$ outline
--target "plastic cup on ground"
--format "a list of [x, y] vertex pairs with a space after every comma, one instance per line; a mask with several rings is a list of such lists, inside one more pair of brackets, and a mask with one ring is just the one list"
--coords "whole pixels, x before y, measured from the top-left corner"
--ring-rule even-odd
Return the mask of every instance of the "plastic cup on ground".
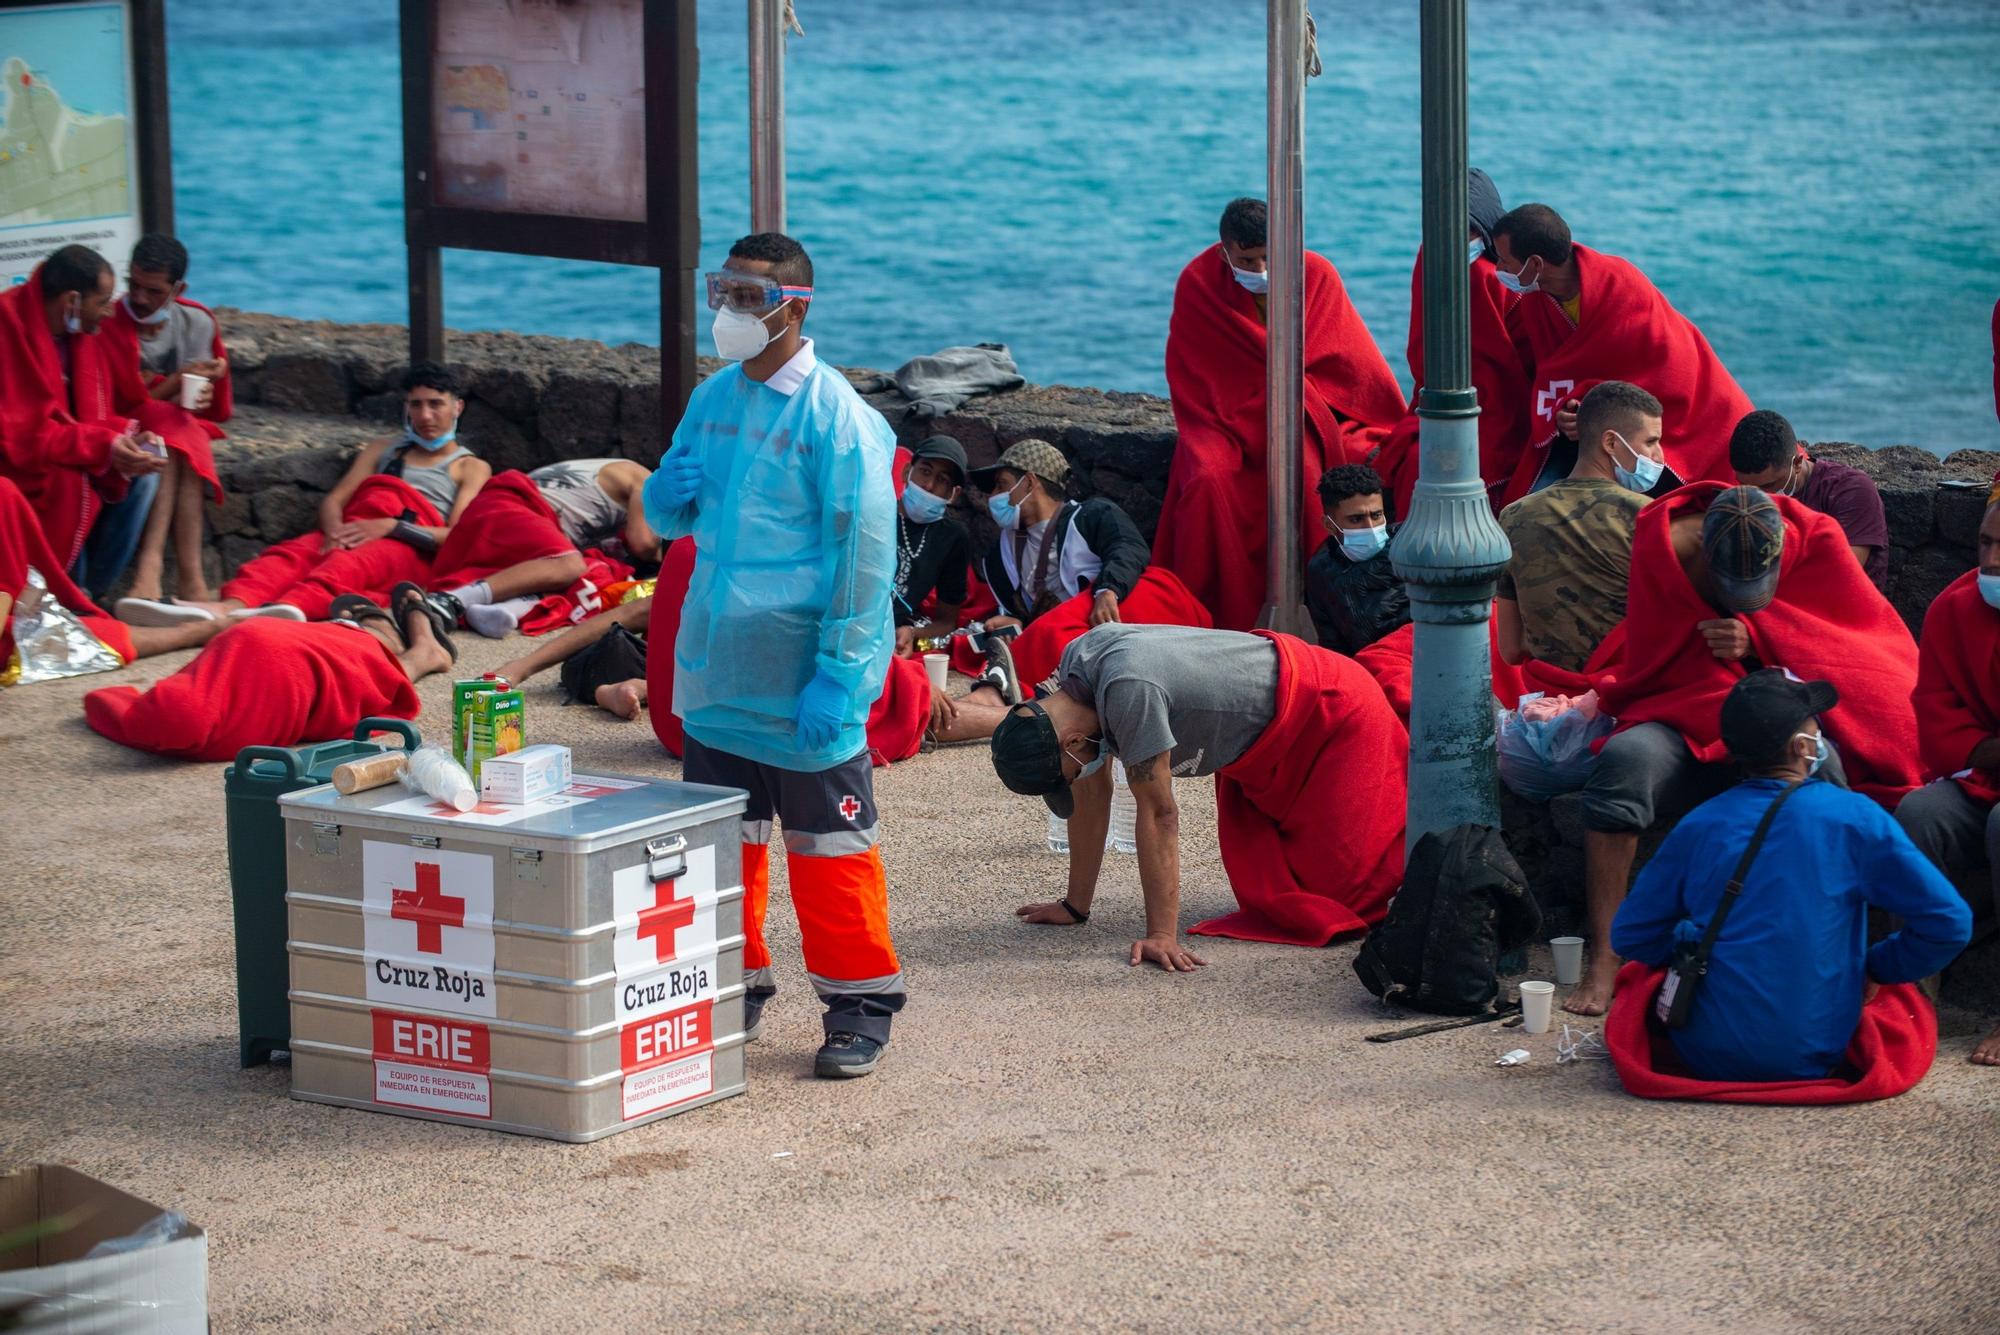
[[1529, 1034], [1540, 1034], [1548, 1032], [1551, 1024], [1555, 983], [1538, 980], [1523, 981], [1519, 986], [1520, 1001], [1523, 1013], [1523, 1030]]
[[924, 657], [924, 665], [932, 687], [941, 692], [946, 689], [949, 664], [949, 655], [941, 653], [926, 653]]
[[198, 407], [204, 391], [211, 383], [208, 377], [183, 371], [180, 385], [179, 404], [184, 409], [193, 410]]
[[1564, 936], [1550, 939], [1549, 944], [1552, 953], [1557, 985], [1565, 987], [1574, 987], [1580, 982], [1582, 970], [1584, 939], [1576, 936]]

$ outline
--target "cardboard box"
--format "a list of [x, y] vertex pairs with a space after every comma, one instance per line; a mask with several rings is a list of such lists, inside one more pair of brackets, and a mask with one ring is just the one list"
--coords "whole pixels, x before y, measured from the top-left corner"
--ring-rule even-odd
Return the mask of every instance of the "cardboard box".
[[[0, 1254], [0, 1327], [52, 1335], [84, 1335], [97, 1332], [131, 1332], [140, 1335], [204, 1335], [207, 1330], [207, 1243], [204, 1231], [176, 1215], [170, 1230], [157, 1223], [167, 1211], [75, 1170], [55, 1165], [35, 1165], [0, 1176], [0, 1246], [15, 1245]], [[150, 1243], [93, 1257], [88, 1254], [95, 1246], [136, 1235], [147, 1236]]]
[[571, 751], [566, 745], [541, 744], [486, 759], [482, 768], [481, 791], [484, 800], [506, 804], [526, 804], [559, 794], [569, 787], [572, 774]]
[[477, 790], [481, 783], [483, 761], [493, 756], [512, 753], [523, 748], [525, 729], [525, 699], [523, 693], [492, 680], [456, 681], [453, 688], [454, 756], [463, 764]]

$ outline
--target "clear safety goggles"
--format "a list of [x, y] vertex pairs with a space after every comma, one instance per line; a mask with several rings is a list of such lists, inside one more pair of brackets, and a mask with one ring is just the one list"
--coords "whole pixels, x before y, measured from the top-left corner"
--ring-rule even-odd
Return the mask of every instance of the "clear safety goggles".
[[765, 314], [788, 299], [811, 300], [813, 289], [808, 286], [786, 286], [767, 276], [729, 268], [705, 274], [708, 309], [715, 310], [728, 309], [749, 314]]

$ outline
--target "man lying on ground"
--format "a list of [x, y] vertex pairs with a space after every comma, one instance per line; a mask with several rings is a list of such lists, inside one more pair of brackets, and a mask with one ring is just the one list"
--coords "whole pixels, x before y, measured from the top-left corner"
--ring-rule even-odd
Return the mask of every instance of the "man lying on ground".
[[[1837, 705], [1840, 695], [1827, 681], [1799, 681], [1778, 668], [1765, 668], [1738, 681], [1721, 707], [1721, 738], [1746, 778], [1685, 816], [1646, 866], [1612, 922], [1612, 949], [1652, 967], [1668, 966], [1681, 942], [1699, 941], [1720, 912], [1725, 916], [1685, 1027], [1666, 1030], [1675, 1049], [1697, 1077], [1723, 1082], [1825, 1078], [1842, 1068], [1866, 999], [1882, 984], [1915, 982], [1939, 970], [1965, 948], [1971, 916], [1959, 895], [1877, 803], [1816, 778], [1831, 751], [1818, 718]], [[1724, 894], [1754, 833], [1781, 798], [1734, 902]], [[1870, 948], [1867, 939], [1870, 907], [1900, 916], [1903, 926]]]
[[[112, 307], [99, 332], [123, 365], [136, 365], [151, 398], [178, 409], [185, 374], [206, 380], [190, 413], [197, 427], [212, 440], [223, 438], [222, 424], [233, 414], [233, 396], [226, 352], [214, 314], [184, 296], [189, 259], [184, 245], [166, 233], [148, 233], [135, 246], [128, 266], [126, 295]], [[133, 596], [152, 599], [161, 597], [165, 552], [171, 537], [176, 560], [178, 596], [193, 600], [212, 600], [203, 564], [206, 542], [204, 504], [211, 493], [221, 499], [211, 461], [206, 472], [171, 453], [140, 540], [129, 591]]]
[[[1260, 614], [1266, 589], [1268, 487], [1266, 482], [1267, 208], [1259, 199], [1232, 200], [1220, 217], [1220, 241], [1194, 257], [1177, 281], [1166, 349], [1166, 369], [1178, 437], [1152, 553], [1159, 567], [1176, 575], [1222, 628], [1249, 630]], [[1407, 406], [1397, 381], [1330, 261], [1309, 251], [1304, 256], [1301, 513], [1310, 513], [1313, 485], [1325, 469], [1347, 462], [1363, 462], [1405, 415]], [[1298, 550], [1283, 556], [1303, 567], [1316, 544], [1305, 531]]]
[[1758, 410], [1748, 414], [1737, 423], [1730, 438], [1730, 463], [1738, 485], [1757, 487], [1769, 493], [1793, 496], [1809, 508], [1834, 517], [1847, 536], [1851, 551], [1877, 588], [1886, 591], [1889, 537], [1883, 502], [1873, 479], [1860, 470], [1828, 460], [1817, 460], [1798, 442], [1790, 422], [1776, 411]]
[[1619, 961], [1609, 944], [1612, 920], [1626, 893], [1641, 833], [1734, 784], [1735, 772], [1719, 732], [1722, 702], [1738, 680], [1759, 668], [1782, 667], [1802, 678], [1831, 680], [1842, 703], [1822, 720], [1835, 748], [1820, 775], [1892, 807], [1918, 781], [1916, 725], [1911, 700], [1916, 683], [1916, 648], [1903, 622], [1854, 562], [1837, 523], [1787, 497], [1773, 498], [1756, 489], [1697, 482], [1668, 495], [1642, 512], [1635, 535], [1622, 656], [1597, 683], [1602, 709], [1618, 720], [1583, 789], [1586, 898], [1593, 954], [1582, 984], [1564, 1004], [1573, 1013], [1601, 1015], [1609, 1001]]
[[994, 770], [1012, 792], [1042, 796], [1053, 813], [1070, 821], [1070, 867], [1066, 895], [1016, 910], [1029, 923], [1067, 926], [1089, 920], [1110, 819], [1111, 757], [1123, 762], [1137, 808], [1136, 834], [1147, 925], [1128, 962], [1150, 961], [1169, 971], [1190, 970], [1206, 962], [1179, 944], [1180, 830], [1172, 776], [1215, 774], [1220, 850], [1240, 910], [1195, 926], [1194, 932], [1315, 947], [1380, 920], [1403, 874], [1408, 735], [1371, 677], [1352, 660], [1286, 635], [1172, 627], [1105, 625], [1086, 633], [1065, 650], [1051, 692], [1011, 709], [991, 739]]
[[1578, 413], [1579, 449], [1570, 475], [1505, 507], [1499, 519], [1513, 552], [1497, 583], [1494, 607], [1496, 642], [1506, 663], [1517, 666], [1532, 658], [1580, 673], [1609, 634], [1625, 617], [1634, 530], [1647, 493], [1659, 480], [1662, 468], [1662, 406], [1656, 398], [1626, 381], [1605, 381], [1586, 393]]
[[1065, 497], [1071, 469], [1060, 451], [1046, 441], [1028, 439], [1010, 446], [994, 466], [973, 473], [973, 485], [986, 493], [988, 510], [999, 531], [993, 545], [981, 556], [980, 574], [998, 603], [999, 613], [984, 620], [988, 632], [1022, 628], [1008, 650], [983, 669], [970, 652], [956, 654], [960, 669], [982, 680], [957, 706], [962, 715], [969, 709], [990, 729], [1007, 699], [1018, 699], [1053, 671], [1065, 647], [1091, 627], [1109, 623], [1209, 626], [1210, 615], [1176, 574], [1148, 563], [1149, 551], [1135, 524], [1116, 503], [1103, 496], [1080, 502]]
[[[1905, 797], [1895, 810], [1898, 823], [1930, 861], [1966, 888], [1976, 887], [1976, 915], [1989, 920], [2000, 911], [2000, 506], [1988, 505], [1978, 535], [1978, 567], [1951, 584], [1927, 610], [1920, 642], [1915, 708], [1924, 770], [1933, 780]], [[2000, 1067], [2000, 1027], [1973, 1049], [1973, 1063]]]
[[142, 693], [133, 686], [107, 687], [85, 695], [84, 708], [87, 725], [115, 742], [155, 754], [194, 760], [227, 761], [249, 745], [287, 746], [348, 736], [363, 717], [415, 718], [421, 705], [412, 683], [449, 667], [457, 655], [449, 640], [437, 637], [420, 589], [407, 583], [396, 588], [393, 613], [359, 597], [343, 597], [339, 612], [354, 619], [302, 624], [275, 617], [209, 623], [214, 637], [190, 663]]
[[1389, 558], [1388, 545], [1397, 528], [1386, 499], [1384, 480], [1366, 464], [1346, 464], [1327, 470], [1317, 486], [1326, 538], [1308, 564], [1305, 585], [1306, 601], [1321, 647], [1352, 656], [1410, 621], [1408, 591]]
[[1523, 451], [1507, 493], [1517, 497], [1569, 473], [1579, 398], [1600, 380], [1621, 379], [1642, 387], [1661, 401], [1667, 430], [1663, 440], [1664, 459], [1677, 481], [1729, 478], [1726, 443], [1731, 428], [1753, 406], [1698, 329], [1630, 262], [1574, 243], [1565, 220], [1545, 204], [1525, 204], [1504, 215], [1492, 229], [1500, 282], [1521, 296], [1508, 311], [1507, 324], [1523, 363], [1529, 412], [1530, 447]]
[[192, 620], [265, 614], [296, 620], [326, 620], [334, 597], [350, 591], [380, 601], [400, 582], [426, 580], [438, 546], [491, 476], [491, 467], [456, 442], [457, 424], [465, 406], [457, 378], [447, 369], [432, 362], [412, 366], [401, 378], [406, 424], [400, 437], [384, 436], [364, 443], [340, 481], [319, 505], [320, 529], [274, 545], [241, 567], [222, 589], [220, 602], [195, 602], [125, 598], [114, 608], [121, 620], [137, 625], [170, 625]]
[[610, 547], [649, 565], [658, 563], [663, 543], [646, 522], [641, 494], [650, 470], [630, 460], [601, 458], [559, 462], [523, 474], [510, 470], [489, 481], [466, 507], [437, 551], [429, 584], [432, 602], [456, 625], [460, 620], [483, 637], [501, 638], [515, 630], [545, 595], [561, 594], [587, 576], [587, 553]]
[[56, 250], [22, 282], [0, 296], [0, 476], [14, 482], [29, 503], [58, 566], [99, 601], [121, 576], [137, 544], [169, 453], [181, 452], [198, 467], [209, 457], [207, 435], [183, 422], [185, 412], [147, 399], [136, 367], [124, 367], [97, 332], [113, 302], [114, 282], [110, 264], [88, 247], [73, 244]]

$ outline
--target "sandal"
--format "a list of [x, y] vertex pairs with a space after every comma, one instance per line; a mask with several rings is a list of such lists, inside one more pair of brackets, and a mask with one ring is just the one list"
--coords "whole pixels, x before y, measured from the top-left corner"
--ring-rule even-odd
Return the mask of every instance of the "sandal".
[[400, 623], [388, 611], [365, 596], [357, 594], [344, 594], [333, 599], [329, 608], [330, 618], [354, 621], [379, 620], [387, 622], [395, 631], [398, 639], [407, 650], [407, 637]]
[[408, 642], [407, 626], [412, 615], [422, 615], [429, 621], [434, 637], [447, 654], [450, 662], [454, 665], [458, 659], [458, 652], [450, 634], [452, 625], [445, 613], [431, 604], [424, 590], [414, 582], [406, 581], [395, 586], [391, 593], [391, 606], [395, 612], [400, 632]]

